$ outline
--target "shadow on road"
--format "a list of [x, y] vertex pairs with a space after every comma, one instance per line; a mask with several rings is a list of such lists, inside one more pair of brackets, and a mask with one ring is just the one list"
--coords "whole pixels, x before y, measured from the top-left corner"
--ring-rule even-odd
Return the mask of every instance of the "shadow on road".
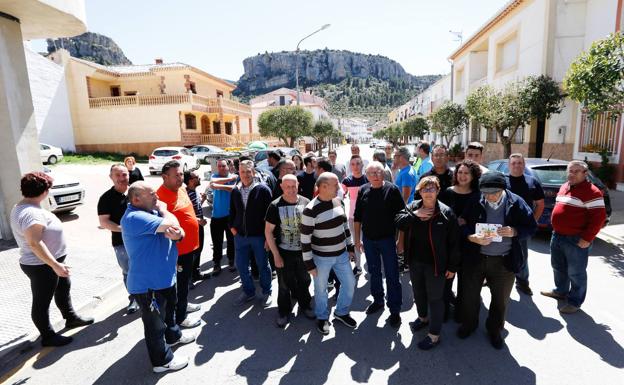
[[600, 356], [603, 361], [616, 368], [624, 368], [624, 348], [616, 342], [610, 332], [611, 327], [604, 324], [597, 324], [590, 315], [581, 310], [575, 314], [563, 315], [568, 332], [575, 340]]

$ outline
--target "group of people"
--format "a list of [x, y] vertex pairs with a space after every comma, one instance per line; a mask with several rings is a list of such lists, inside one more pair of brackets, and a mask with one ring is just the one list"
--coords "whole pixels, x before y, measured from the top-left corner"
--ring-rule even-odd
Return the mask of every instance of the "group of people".
[[[193, 342], [197, 336], [187, 329], [200, 326], [200, 319], [189, 316], [202, 307], [187, 300], [194, 283], [222, 272], [224, 237], [229, 271], [240, 276], [241, 291], [233, 303], [238, 306], [259, 299], [264, 308], [273, 304], [272, 279], [278, 278], [276, 326], [283, 327], [290, 323], [295, 302], [302, 316], [316, 321], [316, 328], [323, 336], [331, 332], [329, 291], [337, 292], [333, 321], [354, 329], [358, 325], [349, 312], [358, 278], [366, 267], [372, 299], [366, 310], [367, 316], [389, 307], [388, 323], [392, 328], [401, 325], [402, 294], [401, 271], [409, 271], [418, 318], [409, 324], [412, 331], [428, 330], [417, 346], [426, 351], [440, 344], [443, 321], [452, 316], [459, 324], [457, 336], [468, 338], [478, 327], [481, 289], [486, 285], [492, 294], [486, 326], [492, 347], [502, 349], [506, 310], [514, 283], [521, 293], [533, 295], [529, 284], [528, 243], [544, 210], [544, 193], [538, 180], [526, 174], [523, 155], [513, 153], [509, 159], [509, 176], [480, 166], [484, 146], [475, 142], [468, 144], [466, 158], [450, 169], [447, 147], [422, 142], [417, 145], [415, 163], [408, 147], [388, 147], [363, 160], [356, 145], [352, 145], [348, 167], [337, 162], [337, 152], [330, 150], [327, 158], [309, 154], [287, 158], [277, 150], [270, 153], [267, 166], [257, 167], [249, 157], [218, 159], [205, 194], [197, 191], [201, 181], [197, 171], [183, 172], [177, 160], [166, 163], [162, 170], [162, 185], [156, 190], [140, 179], [130, 183], [131, 165], [115, 164], [109, 169], [113, 187], [102, 195], [97, 208], [101, 227], [111, 231], [112, 243], [130, 299], [127, 312], [141, 311], [149, 357], [155, 372], [182, 369], [189, 361], [172, 353], [171, 346]], [[52, 183], [46, 173], [26, 173], [21, 183], [24, 200], [14, 207], [10, 221], [23, 258], [19, 260], [33, 287], [33, 320], [41, 332], [43, 345], [62, 345], [70, 341], [53, 331], [47, 315], [53, 295], [70, 328], [89, 324], [94, 320], [78, 316], [72, 309], [61, 224], [56, 217], [40, 207]], [[587, 180], [587, 164], [577, 160], [568, 164], [568, 182], [561, 187], [552, 214], [551, 262], [554, 273], [555, 288], [542, 294], [562, 301], [559, 311], [574, 314], [581, 306], [587, 293], [587, 253], [606, 216], [601, 192]], [[213, 249], [211, 275], [202, 272], [200, 259], [204, 241], [204, 226], [209, 223]], [[210, 219], [204, 217], [202, 204], [210, 194], [213, 198]], [[258, 280], [261, 295], [257, 296], [254, 278]], [[456, 294], [452, 285], [457, 275]], [[309, 294], [312, 281], [314, 298]]]

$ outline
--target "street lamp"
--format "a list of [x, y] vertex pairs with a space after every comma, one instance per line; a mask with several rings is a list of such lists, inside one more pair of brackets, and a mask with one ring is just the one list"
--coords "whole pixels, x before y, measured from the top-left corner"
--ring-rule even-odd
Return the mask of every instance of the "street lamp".
[[330, 27], [330, 24], [325, 24], [319, 29], [306, 36], [299, 41], [296, 47], [296, 80], [297, 102], [297, 106], [299, 106], [300, 102], [300, 94], [298, 76], [299, 78], [299, 47], [302, 42], [306, 39], [317, 33]]

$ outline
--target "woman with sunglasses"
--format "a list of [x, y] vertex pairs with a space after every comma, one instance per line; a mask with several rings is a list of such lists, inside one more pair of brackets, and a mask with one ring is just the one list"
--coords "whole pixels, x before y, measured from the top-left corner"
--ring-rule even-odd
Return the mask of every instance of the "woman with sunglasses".
[[429, 326], [429, 333], [418, 343], [418, 347], [423, 350], [430, 350], [440, 343], [440, 337], [444, 314], [444, 290], [446, 280], [452, 278], [457, 270], [460, 258], [459, 241], [460, 236], [456, 216], [449, 207], [438, 201], [440, 186], [437, 177], [429, 176], [421, 179], [416, 188], [422, 199], [414, 201], [398, 214], [395, 219], [396, 226], [405, 233], [405, 257], [409, 266], [410, 275], [415, 303], [417, 308], [418, 318], [409, 325], [414, 333]]

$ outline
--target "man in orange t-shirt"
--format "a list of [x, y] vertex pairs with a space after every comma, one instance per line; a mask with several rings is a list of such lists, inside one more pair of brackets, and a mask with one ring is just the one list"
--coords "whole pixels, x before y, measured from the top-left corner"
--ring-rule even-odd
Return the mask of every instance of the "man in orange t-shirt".
[[185, 233], [184, 238], [177, 242], [178, 255], [177, 268], [177, 291], [176, 322], [180, 327], [189, 328], [199, 326], [202, 321], [198, 318], [187, 318], [187, 313], [200, 310], [200, 305], [188, 303], [189, 282], [192, 274], [194, 254], [199, 247], [199, 225], [191, 202], [186, 191], [182, 186], [183, 182], [183, 172], [178, 161], [169, 161], [162, 168], [163, 183], [157, 191], [158, 199], [167, 204], [167, 209], [176, 217]]

